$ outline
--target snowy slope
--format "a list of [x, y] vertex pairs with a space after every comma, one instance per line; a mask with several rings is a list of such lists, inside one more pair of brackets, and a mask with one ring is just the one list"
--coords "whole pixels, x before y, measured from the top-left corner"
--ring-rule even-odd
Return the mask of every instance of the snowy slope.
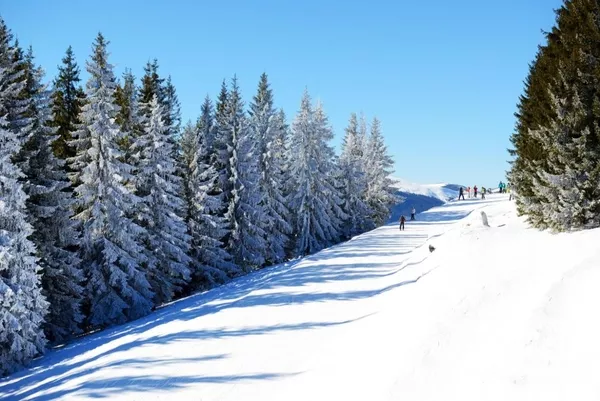
[[416, 184], [403, 179], [395, 178], [393, 187], [396, 189], [395, 193], [401, 201], [392, 208], [389, 222], [397, 222], [401, 215], [409, 216], [412, 209], [414, 208], [420, 213], [445, 203], [450, 200], [458, 198], [459, 185], [449, 184]]
[[[570, 234], [552, 235], [528, 229], [503, 195], [492, 195], [487, 201], [471, 200], [449, 203], [421, 214], [401, 232], [391, 224], [299, 261], [253, 274], [210, 292], [179, 301], [139, 321], [87, 337], [37, 361], [32, 368], [0, 381], [0, 400], [80, 400], [104, 398], [114, 400], [347, 400], [597, 400], [600, 396], [600, 326], [595, 318], [600, 300], [600, 269], [599, 230]], [[482, 227], [479, 216], [480, 208], [488, 213], [491, 228]], [[430, 254], [428, 243], [437, 248]]]
[[403, 179], [397, 178], [393, 178], [396, 183], [392, 186], [399, 191], [399, 192], [413, 194], [436, 198], [445, 202], [458, 197], [459, 185], [443, 183], [433, 184], [421, 184], [413, 183]]

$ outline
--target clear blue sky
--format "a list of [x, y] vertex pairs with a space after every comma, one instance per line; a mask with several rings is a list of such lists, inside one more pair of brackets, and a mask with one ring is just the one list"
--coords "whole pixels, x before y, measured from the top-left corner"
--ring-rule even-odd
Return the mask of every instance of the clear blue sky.
[[549, 30], [554, 22], [554, 9], [560, 6], [561, 0], [434, 0], [424, 1], [392, 0], [386, 1], [274, 0], [176, 1], [136, 0], [68, 1], [0, 0], [0, 13], [24, 47], [32, 45], [38, 61], [52, 78], [67, 46], [72, 45], [81, 68], [90, 53], [92, 41], [100, 30], [110, 42], [111, 59], [119, 76], [127, 66], [140, 78], [147, 59], [158, 58], [162, 75], [171, 74], [180, 98], [184, 120], [196, 118], [205, 94], [216, 97], [222, 80], [237, 74], [246, 101], [250, 100], [262, 71], [268, 72], [278, 106], [283, 107], [291, 120], [298, 109], [302, 91], [306, 86], [314, 97], [322, 100], [336, 134], [334, 145], [338, 148], [349, 114], [353, 111], [379, 117], [389, 149], [395, 160], [397, 176], [421, 183], [449, 182], [471, 185], [496, 185], [507, 169], [509, 138], [514, 126], [514, 112], [530, 62], [543, 38], [541, 30]]

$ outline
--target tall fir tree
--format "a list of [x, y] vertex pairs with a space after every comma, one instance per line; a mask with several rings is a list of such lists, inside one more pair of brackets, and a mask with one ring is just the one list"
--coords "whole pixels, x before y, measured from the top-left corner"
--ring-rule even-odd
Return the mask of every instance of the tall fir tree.
[[338, 180], [339, 174], [338, 167], [339, 163], [339, 159], [336, 155], [334, 149], [329, 143], [334, 137], [333, 131], [328, 118], [325, 112], [321, 101], [317, 101], [315, 106], [314, 115], [314, 125], [317, 141], [323, 141], [324, 146], [321, 151], [322, 155], [322, 170], [325, 175], [325, 191], [322, 195], [327, 205], [327, 209], [329, 213], [330, 231], [331, 240], [329, 245], [337, 243], [342, 239], [343, 233], [343, 222], [347, 220], [349, 216], [343, 209], [343, 192], [340, 188], [342, 183]]
[[[212, 101], [207, 94], [201, 107], [201, 113], [196, 124], [197, 128], [201, 131], [198, 134], [201, 139], [203, 149], [200, 163], [210, 166], [216, 171], [214, 154], [215, 144], [215, 118]], [[216, 182], [213, 190], [213, 194], [217, 193]]]
[[202, 114], [195, 127], [190, 122], [184, 127], [181, 139], [184, 179], [186, 208], [187, 212], [186, 220], [191, 240], [190, 252], [191, 260], [192, 280], [191, 287], [192, 291], [203, 290], [227, 281], [229, 277], [234, 277], [240, 274], [239, 269], [232, 262], [232, 257], [225, 249], [222, 240], [227, 233], [225, 222], [223, 217], [216, 215], [223, 207], [221, 198], [214, 190], [218, 180], [218, 175], [214, 167], [206, 163], [209, 152], [205, 135], [211, 131], [204, 128], [206, 123], [210, 125], [212, 112], [210, 101], [205, 102], [202, 107]]
[[149, 105], [153, 97], [157, 96], [159, 103], [164, 105], [165, 101], [164, 84], [164, 79], [159, 76], [158, 69], [159, 67], [157, 58], [152, 61], [148, 61], [144, 69], [144, 75], [141, 80], [142, 83], [139, 92], [138, 103], [145, 106], [142, 111], [146, 117], [150, 117], [151, 112]]
[[[519, 212], [526, 215], [531, 224], [540, 228], [551, 228], [559, 231], [600, 226], [600, 155], [600, 104], [599, 100], [600, 86], [600, 48], [594, 44], [600, 42], [600, 26], [594, 16], [600, 14], [600, 4], [593, 0], [567, 0], [557, 11], [556, 25], [547, 35], [547, 43], [541, 47], [525, 83], [525, 90], [518, 107], [516, 131], [511, 138], [514, 148], [509, 151], [515, 158], [512, 163], [509, 177], [517, 194], [517, 204]], [[566, 205], [567, 198], [576, 203], [576, 209]], [[558, 215], [563, 217], [562, 222], [556, 221]]]
[[291, 210], [295, 211], [294, 221], [295, 235], [295, 254], [299, 256], [310, 254], [320, 250], [334, 243], [338, 240], [341, 221], [338, 217], [343, 217], [338, 202], [342, 203], [332, 182], [334, 169], [334, 152], [328, 142], [333, 138], [333, 133], [328, 125], [326, 117], [320, 104], [314, 110], [309, 95], [306, 90], [301, 100], [301, 106], [292, 127], [292, 134], [290, 142], [290, 174], [292, 185], [295, 190], [291, 198]]
[[29, 238], [33, 233], [33, 229], [26, 219], [26, 196], [19, 180], [23, 174], [11, 159], [19, 152], [24, 134], [16, 130], [7, 117], [28, 122], [24, 109], [10, 109], [18, 104], [25, 86], [22, 69], [20, 72], [14, 58], [16, 50], [11, 43], [13, 35], [0, 17], [0, 328], [0, 376], [7, 374], [26, 364], [32, 359], [43, 352], [46, 342], [42, 328], [48, 305], [43, 295], [40, 280], [40, 266], [36, 263], [36, 247]]
[[346, 238], [350, 238], [361, 233], [373, 228], [374, 224], [371, 218], [372, 212], [365, 202], [367, 186], [366, 177], [366, 173], [364, 163], [365, 159], [363, 155], [366, 125], [363, 117], [361, 120], [361, 126], [359, 130], [358, 120], [356, 114], [352, 112], [345, 134], [342, 145], [342, 152], [339, 161], [339, 167], [341, 171], [341, 188], [343, 204], [342, 208], [347, 216], [342, 225], [342, 235]]
[[115, 94], [115, 102], [120, 107], [115, 121], [119, 126], [123, 135], [120, 145], [124, 155], [124, 161], [127, 163], [133, 163], [133, 152], [132, 145], [140, 134], [143, 128], [142, 127], [143, 116], [140, 112], [138, 102], [138, 90], [135, 84], [135, 76], [128, 68], [123, 75], [123, 84], [116, 87]]
[[149, 281], [155, 294], [155, 304], [160, 305], [170, 301], [186, 286], [190, 279], [189, 264], [190, 260], [188, 254], [190, 238], [187, 233], [187, 227], [177, 212], [183, 210], [185, 205], [180, 196], [183, 192], [181, 178], [175, 175], [175, 166], [169, 132], [164, 122], [165, 114], [163, 108], [158, 102], [158, 97], [155, 95], [149, 105], [151, 112], [150, 117], [144, 125], [144, 133], [138, 137], [134, 146], [137, 156], [136, 194], [143, 202], [138, 214], [138, 222], [145, 230], [144, 239], [147, 249], [147, 260]]
[[93, 46], [93, 54], [86, 67], [90, 77], [86, 85], [88, 101], [82, 110], [81, 119], [83, 127], [76, 134], [77, 155], [72, 159], [75, 165], [84, 166], [80, 174], [80, 183], [75, 190], [78, 196], [78, 213], [75, 217], [82, 222], [83, 234], [81, 245], [82, 266], [87, 280], [85, 306], [87, 328], [102, 327], [120, 323], [146, 315], [151, 310], [153, 294], [142, 265], [145, 261], [143, 249], [138, 240], [144, 233], [143, 229], [129, 218], [133, 207], [141, 201], [124, 186], [125, 182], [131, 179], [130, 173], [133, 168], [123, 162], [118, 142], [122, 139], [122, 133], [115, 121], [118, 111], [114, 100], [116, 84], [112, 65], [108, 63], [107, 42], [99, 33]]
[[181, 125], [181, 107], [174, 84], [172, 82], [171, 76], [168, 76], [162, 89], [164, 94], [164, 102], [161, 104], [164, 109], [164, 123], [168, 133], [168, 137], [173, 143], [177, 143], [180, 135]]
[[290, 222], [290, 213], [285, 195], [286, 176], [284, 171], [285, 165], [285, 121], [281, 121], [281, 115], [274, 109], [272, 90], [269, 85], [267, 76], [264, 72], [260, 78], [257, 92], [250, 106], [249, 130], [255, 144], [255, 152], [258, 159], [259, 180], [258, 185], [263, 198], [262, 205], [266, 213], [265, 226], [261, 228], [266, 232], [267, 247], [265, 258], [267, 263], [274, 264], [282, 262], [286, 256], [286, 249], [292, 229]]
[[393, 171], [393, 159], [389, 154], [382, 135], [380, 121], [376, 118], [374, 118], [371, 125], [371, 130], [365, 154], [366, 164], [366, 180], [367, 186], [365, 200], [372, 214], [372, 220], [376, 226], [380, 226], [386, 223], [389, 218], [392, 206], [396, 203], [396, 198], [392, 186], [393, 180], [390, 178]]
[[222, 128], [223, 137], [231, 139], [231, 156], [229, 162], [231, 170], [230, 180], [232, 184], [231, 196], [228, 203], [226, 218], [231, 224], [231, 234], [228, 239], [227, 248], [232, 255], [235, 263], [246, 271], [250, 271], [259, 268], [264, 264], [267, 247], [266, 234], [263, 228], [266, 224], [267, 216], [262, 205], [263, 198], [259, 186], [259, 173], [257, 151], [257, 141], [249, 127], [244, 112], [244, 104], [239, 89], [236, 78], [234, 77], [229, 95], [224, 124]]
[[80, 331], [78, 326], [83, 318], [80, 309], [83, 290], [82, 286], [83, 277], [79, 266], [80, 262], [76, 252], [79, 242], [79, 234], [76, 230], [72, 215], [73, 200], [67, 190], [70, 186], [65, 169], [65, 162], [55, 157], [52, 148], [53, 141], [57, 138], [54, 134], [55, 129], [48, 126], [51, 117], [50, 100], [50, 93], [42, 83], [43, 71], [35, 66], [31, 47], [25, 58], [25, 85], [22, 92], [22, 97], [30, 100], [25, 113], [30, 121], [26, 129], [27, 139], [14, 161], [24, 174], [22, 180], [27, 199], [26, 203], [28, 218], [35, 231], [31, 237], [38, 251], [39, 263], [42, 268], [42, 278], [43, 292], [50, 304], [49, 313], [46, 319], [45, 330], [47, 338], [53, 343], [62, 342]]
[[62, 64], [58, 68], [58, 77], [54, 80], [52, 96], [52, 118], [49, 125], [56, 128], [58, 137], [53, 143], [53, 150], [56, 157], [65, 160], [75, 156], [75, 149], [70, 146], [73, 132], [77, 130], [80, 123], [79, 118], [81, 108], [85, 102], [85, 94], [79, 83], [80, 79], [79, 75], [80, 71], [78, 66], [71, 46], [69, 46], [63, 59]]
[[[218, 187], [224, 203], [229, 204], [233, 187], [231, 179], [232, 174], [230, 161], [232, 156], [233, 148], [232, 146], [233, 140], [231, 136], [231, 131], [228, 127], [228, 108], [230, 95], [225, 81], [223, 81], [216, 105], [213, 132], [213, 138], [212, 157], [211, 165], [213, 165], [219, 174]], [[225, 216], [227, 207], [222, 213]]]

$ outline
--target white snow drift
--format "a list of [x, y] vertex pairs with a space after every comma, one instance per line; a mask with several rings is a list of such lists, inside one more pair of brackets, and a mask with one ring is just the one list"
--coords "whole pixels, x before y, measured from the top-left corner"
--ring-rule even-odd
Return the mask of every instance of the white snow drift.
[[[553, 235], [528, 229], [505, 196], [495, 194], [487, 200], [452, 202], [419, 215], [400, 233], [396, 225], [388, 225], [301, 260], [256, 273], [209, 292], [182, 300], [132, 323], [92, 335], [43, 357], [30, 369], [0, 381], [0, 400], [78, 400], [104, 398], [114, 400], [392, 400], [591, 400], [600, 398], [600, 327], [595, 316], [600, 301], [599, 230], [569, 234]], [[487, 212], [490, 228], [482, 225], [480, 211]]]

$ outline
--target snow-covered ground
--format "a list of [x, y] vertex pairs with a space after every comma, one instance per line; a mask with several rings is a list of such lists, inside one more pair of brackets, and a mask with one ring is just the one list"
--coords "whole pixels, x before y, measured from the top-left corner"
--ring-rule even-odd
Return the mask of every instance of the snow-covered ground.
[[[408, 222], [403, 233], [394, 225], [386, 226], [299, 261], [253, 274], [207, 293], [184, 299], [136, 322], [84, 338], [37, 361], [32, 367], [0, 382], [0, 400], [75, 400], [104, 398], [114, 400], [286, 400], [599, 400], [600, 396], [600, 328], [596, 314], [600, 299], [600, 230], [556, 235], [529, 230], [505, 195], [491, 195], [488, 200], [451, 202], [417, 216], [417, 222]], [[489, 215], [490, 228], [481, 225], [480, 208]], [[428, 249], [429, 243], [437, 248], [432, 254]]]

